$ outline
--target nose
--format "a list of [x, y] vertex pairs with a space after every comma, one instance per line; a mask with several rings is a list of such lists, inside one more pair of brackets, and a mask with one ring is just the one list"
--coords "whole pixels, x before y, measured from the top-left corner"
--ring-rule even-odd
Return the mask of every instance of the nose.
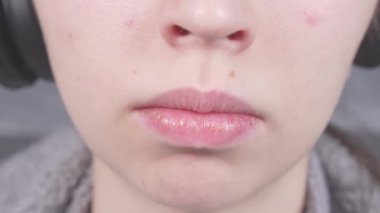
[[195, 45], [201, 45], [205, 47], [218, 47], [231, 52], [238, 52], [243, 51], [249, 47], [253, 41], [253, 33], [251, 27], [251, 21], [248, 16], [247, 11], [240, 0], [167, 0], [164, 5], [160, 22], [160, 31], [163, 38], [170, 46], [177, 48], [188, 48]]

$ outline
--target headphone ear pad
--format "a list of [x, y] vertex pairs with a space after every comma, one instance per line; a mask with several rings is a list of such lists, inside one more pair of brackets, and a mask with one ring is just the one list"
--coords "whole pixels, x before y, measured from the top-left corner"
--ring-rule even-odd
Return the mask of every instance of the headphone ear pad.
[[373, 68], [379, 66], [380, 64], [380, 35], [378, 35], [379, 38], [369, 37], [363, 40], [360, 47], [359, 47], [354, 63], [356, 65], [369, 68]]
[[369, 27], [365, 36], [362, 41], [361, 45], [358, 49], [354, 62], [356, 65], [365, 67], [369, 68], [373, 68], [380, 65], [380, 1], [375, 11], [373, 19]]
[[0, 0], [0, 84], [1, 84], [9, 88], [17, 88], [32, 84], [36, 80], [36, 76], [31, 73], [27, 72], [18, 59], [19, 57], [12, 39], [8, 32], [8, 26], [6, 17], [4, 11], [4, 7], [3, 2], [4, 1]]
[[11, 88], [17, 88], [32, 84], [39, 78], [50, 80], [54, 80], [52, 74], [40, 26], [37, 18], [32, 0], [0, 0], [0, 83]]

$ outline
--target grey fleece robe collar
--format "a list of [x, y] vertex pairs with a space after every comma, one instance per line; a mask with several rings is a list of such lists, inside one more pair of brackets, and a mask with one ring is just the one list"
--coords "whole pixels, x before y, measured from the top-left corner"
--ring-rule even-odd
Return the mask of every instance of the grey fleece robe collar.
[[[0, 164], [0, 212], [13, 213], [87, 213], [89, 208], [92, 190], [91, 157], [90, 153], [74, 130], [69, 130], [56, 133], [40, 143], [29, 148]], [[373, 180], [366, 169], [362, 166], [350, 155], [348, 151], [332, 138], [324, 136], [312, 152], [309, 162], [310, 164], [305, 213], [372, 213], [379, 212], [380, 206], [380, 193], [379, 184]]]
[[330, 201], [330, 196], [328, 192], [327, 183], [318, 154], [314, 150], [311, 154], [309, 161], [308, 180], [307, 185], [307, 189], [305, 205], [305, 213], [330, 213], [330, 206], [329, 199]]

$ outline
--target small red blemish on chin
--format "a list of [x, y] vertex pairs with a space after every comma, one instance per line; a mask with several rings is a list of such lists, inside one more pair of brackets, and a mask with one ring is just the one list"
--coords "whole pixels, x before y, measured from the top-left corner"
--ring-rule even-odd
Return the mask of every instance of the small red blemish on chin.
[[303, 11], [303, 16], [305, 20], [308, 25], [313, 27], [317, 26], [320, 22], [320, 18], [318, 16], [314, 15], [309, 12]]

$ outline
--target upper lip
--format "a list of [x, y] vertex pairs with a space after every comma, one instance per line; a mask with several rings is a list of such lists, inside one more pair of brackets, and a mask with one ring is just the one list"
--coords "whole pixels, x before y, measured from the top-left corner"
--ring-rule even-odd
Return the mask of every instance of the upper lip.
[[201, 113], [225, 113], [244, 114], [259, 117], [258, 113], [251, 105], [244, 101], [234, 96], [224, 92], [220, 91], [214, 90], [207, 92], [201, 92], [195, 89], [189, 88], [182, 88], [180, 89], [172, 90], [164, 93], [153, 98], [152, 100], [148, 101], [144, 104], [139, 106], [138, 109], [149, 108], [169, 108], [178, 109], [196, 112]]

